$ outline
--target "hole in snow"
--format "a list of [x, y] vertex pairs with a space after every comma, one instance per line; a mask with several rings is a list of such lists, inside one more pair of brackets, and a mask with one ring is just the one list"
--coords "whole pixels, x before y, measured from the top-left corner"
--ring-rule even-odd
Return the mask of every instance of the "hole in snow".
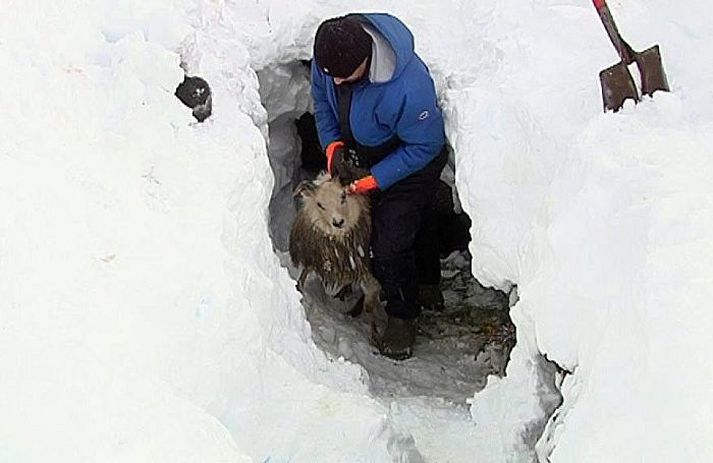
[[[318, 278], [313, 275], [306, 282], [303, 303], [312, 330], [315, 343], [332, 357], [343, 357], [364, 367], [367, 372], [372, 391], [378, 396], [426, 396], [439, 397], [460, 404], [484, 387], [489, 374], [503, 375], [511, 351], [515, 343], [515, 330], [509, 316], [508, 296], [502, 292], [482, 287], [470, 272], [470, 257], [466, 246], [470, 239], [470, 218], [461, 210], [454, 184], [453, 161], [444, 170], [439, 197], [439, 249], [441, 253], [442, 285], [446, 308], [443, 312], [424, 311], [419, 320], [419, 328], [413, 358], [402, 362], [395, 362], [379, 355], [368, 341], [368, 327], [364, 316], [355, 319], [346, 314], [356, 299], [339, 300], [326, 295]], [[326, 165], [318, 143], [312, 113], [309, 83], [309, 63], [299, 61], [263, 69], [258, 74], [261, 97], [268, 114], [269, 134], [268, 153], [275, 180], [270, 206], [270, 233], [275, 251], [295, 279], [299, 271], [292, 267], [287, 250], [290, 229], [298, 206], [292, 195], [295, 186], [303, 179], [312, 179]]]
[[212, 94], [208, 83], [201, 77], [185, 75], [184, 80], [175, 90], [175, 96], [185, 105], [192, 109], [192, 113], [198, 122], [202, 122], [212, 114]]

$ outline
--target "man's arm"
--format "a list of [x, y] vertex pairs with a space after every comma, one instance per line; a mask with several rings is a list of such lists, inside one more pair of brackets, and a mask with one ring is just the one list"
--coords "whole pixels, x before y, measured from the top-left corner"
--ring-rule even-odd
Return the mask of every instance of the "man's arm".
[[444, 125], [441, 112], [437, 105], [435, 89], [429, 77], [425, 85], [412, 87], [403, 93], [400, 110], [396, 117], [395, 131], [402, 142], [401, 146], [381, 161], [372, 167], [371, 171], [380, 189], [385, 189], [402, 179], [424, 167], [436, 157], [445, 143]]

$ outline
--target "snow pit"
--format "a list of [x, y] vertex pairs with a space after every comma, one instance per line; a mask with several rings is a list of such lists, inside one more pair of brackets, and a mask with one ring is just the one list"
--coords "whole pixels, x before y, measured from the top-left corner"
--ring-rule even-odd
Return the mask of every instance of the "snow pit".
[[[319, 279], [313, 275], [308, 279], [302, 301], [315, 343], [331, 358], [341, 358], [362, 365], [368, 374], [370, 390], [378, 397], [431, 396], [462, 406], [475, 391], [482, 390], [490, 373], [503, 377], [510, 352], [515, 343], [515, 329], [509, 317], [509, 302], [506, 293], [482, 287], [470, 272], [470, 256], [467, 250], [469, 218], [462, 212], [454, 186], [453, 158], [444, 171], [442, 186], [452, 201], [453, 229], [442, 252], [442, 288], [446, 304], [444, 312], [426, 312], [420, 317], [419, 330], [414, 358], [402, 363], [397, 363], [380, 356], [368, 342], [367, 324], [363, 317], [354, 319], [347, 314], [358, 296], [348, 297], [342, 301], [326, 294]], [[270, 215], [269, 230], [275, 251], [294, 279], [299, 271], [292, 267], [287, 251], [290, 228], [298, 206], [292, 194], [299, 180], [314, 178], [324, 164], [313, 125], [309, 80], [309, 62], [295, 61], [287, 64], [264, 68], [258, 72], [262, 102], [266, 109], [269, 129], [268, 152], [271, 167], [275, 177], [269, 209]]]

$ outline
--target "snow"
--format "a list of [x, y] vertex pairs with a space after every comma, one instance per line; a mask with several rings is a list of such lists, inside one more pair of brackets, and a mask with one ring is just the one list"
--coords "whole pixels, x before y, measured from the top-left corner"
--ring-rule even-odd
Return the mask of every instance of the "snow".
[[[0, 461], [532, 461], [709, 461], [713, 456], [713, 367], [705, 354], [713, 349], [712, 328], [713, 195], [709, 180], [713, 171], [713, 96], [708, 88], [713, 75], [709, 2], [690, 0], [685, 8], [661, 0], [609, 2], [622, 32], [637, 50], [659, 43], [672, 90], [603, 115], [597, 73], [618, 60], [589, 1], [445, 2], [287, 1], [281, 0], [202, 2], [196, 0], [48, 3], [35, 0], [5, 4], [0, 23], [1, 78], [0, 203]], [[350, 11], [375, 9], [395, 13], [413, 29], [419, 53], [431, 67], [445, 112], [448, 138], [456, 153], [455, 179], [462, 206], [473, 218], [472, 271], [481, 283], [512, 292], [517, 342], [504, 378], [491, 376], [484, 391], [469, 393], [469, 408], [421, 392], [395, 397], [374, 393], [365, 370], [351, 360], [362, 346], [336, 331], [316, 334], [336, 339], [342, 357], [319, 349], [291, 278], [272, 248], [269, 206], [274, 184], [288, 178], [273, 175], [266, 147], [272, 114], [300, 113], [307, 104], [299, 85], [275, 85], [269, 97], [265, 79], [292, 79], [295, 61], [309, 58], [313, 31], [321, 19]], [[181, 66], [208, 81], [213, 91], [213, 116], [200, 125], [172, 94], [183, 78]], [[555, 386], [560, 389], [563, 404], [550, 418]], [[285, 108], [263, 108], [265, 101]]]

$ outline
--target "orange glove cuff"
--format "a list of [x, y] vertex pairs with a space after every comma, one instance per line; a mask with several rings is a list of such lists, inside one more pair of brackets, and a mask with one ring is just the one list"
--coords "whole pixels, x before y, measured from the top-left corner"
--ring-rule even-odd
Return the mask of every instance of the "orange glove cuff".
[[369, 175], [352, 183], [350, 187], [350, 192], [357, 194], [365, 194], [371, 191], [375, 190], [379, 188], [378, 184], [375, 178], [371, 175]]
[[327, 170], [331, 175], [332, 169], [332, 160], [335, 153], [337, 149], [342, 148], [345, 146], [344, 142], [340, 140], [336, 140], [327, 145], [325, 152], [327, 160]]

